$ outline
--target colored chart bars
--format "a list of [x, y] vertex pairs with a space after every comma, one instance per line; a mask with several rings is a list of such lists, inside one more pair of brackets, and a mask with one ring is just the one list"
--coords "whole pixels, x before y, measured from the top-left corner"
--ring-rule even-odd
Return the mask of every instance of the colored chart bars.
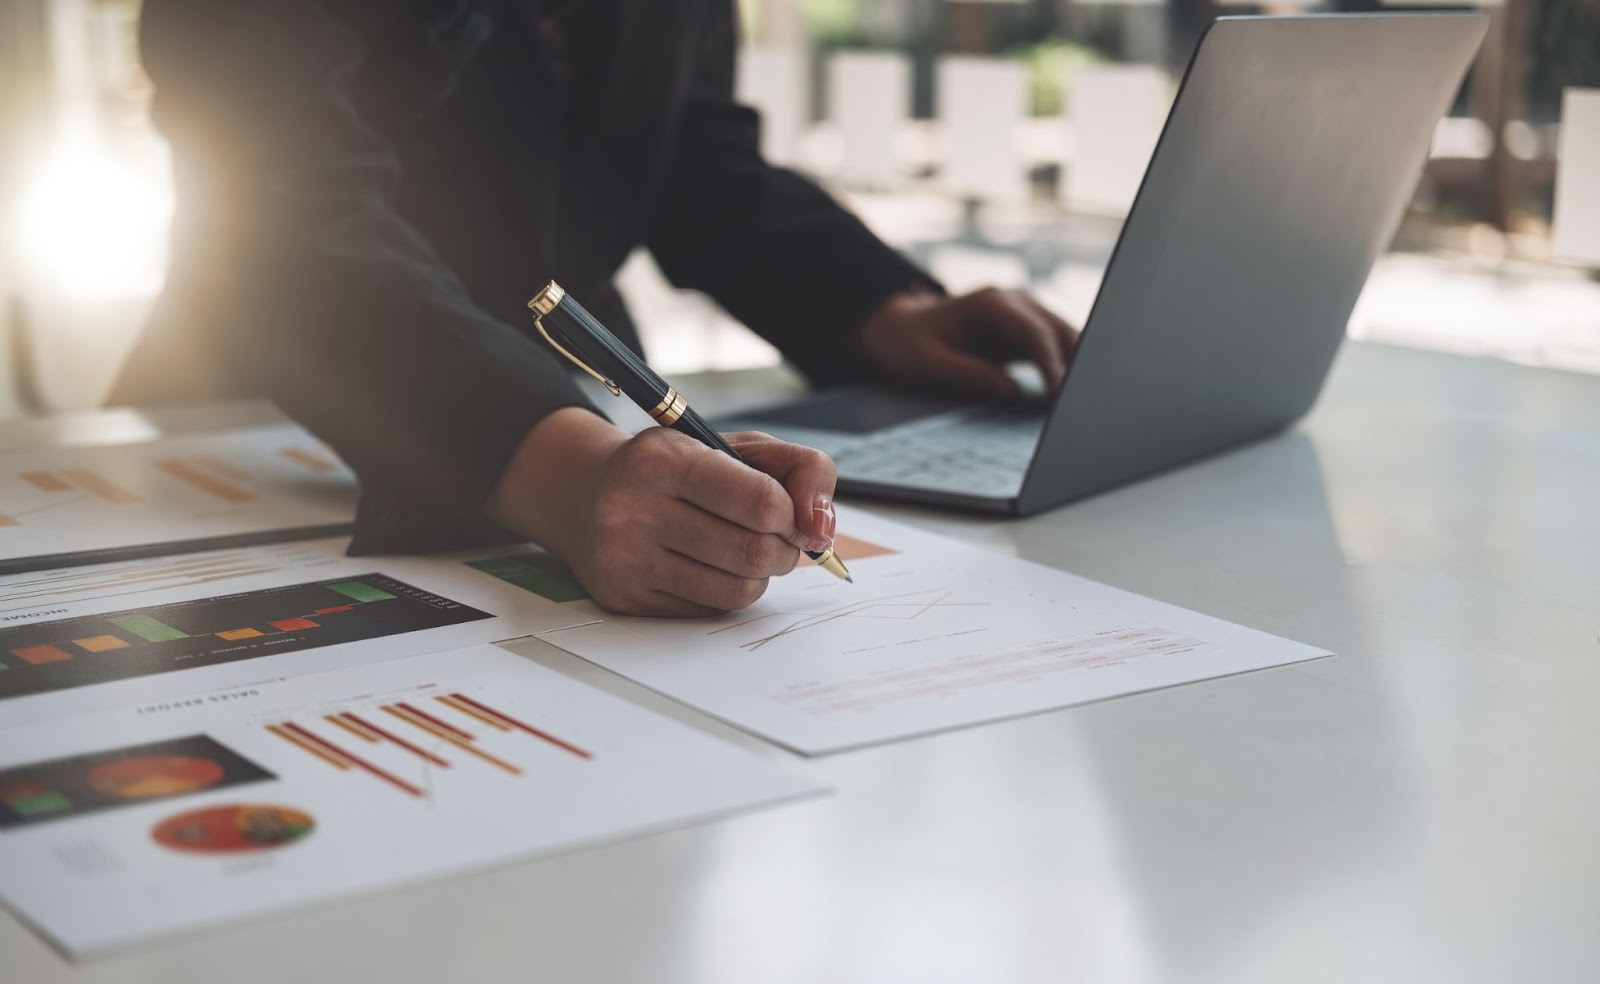
[[0, 699], [109, 681], [210, 665], [481, 620], [491, 615], [375, 573], [362, 576], [282, 587], [142, 609], [0, 628]]
[[278, 453], [280, 457], [306, 468], [311, 471], [321, 473], [337, 471], [339, 467], [338, 463], [328, 454], [307, 448], [290, 446], [280, 449]]
[[[80, 493], [116, 505], [128, 505], [145, 501], [144, 496], [128, 487], [145, 488], [145, 480], [131, 480], [125, 485], [91, 468], [63, 468], [59, 470], [36, 469], [20, 473], [21, 480], [35, 490], [46, 494], [52, 500], [13, 515], [0, 514], [0, 527], [21, 525], [19, 517], [41, 508], [47, 509], [56, 504], [53, 498], [60, 496], [62, 502], [72, 501], [72, 493]], [[257, 501], [258, 495], [243, 485], [250, 477], [248, 472], [213, 455], [198, 455], [190, 457], [161, 459], [153, 464], [156, 471], [214, 499], [230, 504]]]
[[405, 700], [376, 704], [375, 713], [362, 714], [350, 709], [324, 715], [321, 720], [342, 732], [343, 743], [315, 732], [305, 725], [286, 720], [267, 725], [265, 730], [333, 768], [347, 772], [362, 772], [413, 797], [426, 798], [425, 786], [396, 774], [399, 769], [386, 768], [350, 748], [349, 737], [370, 746], [391, 746], [422, 768], [452, 769], [455, 761], [421, 746], [431, 740], [436, 748], [444, 748], [506, 774], [521, 777], [524, 768], [481, 748], [479, 738], [463, 724], [452, 722], [444, 709], [501, 734], [523, 733], [564, 754], [586, 761], [593, 757], [589, 751], [459, 692], [433, 696], [434, 706], [423, 707]]
[[38, 491], [54, 494], [82, 491], [114, 504], [127, 504], [143, 501], [140, 496], [93, 470], [85, 468], [68, 468], [59, 472], [49, 471], [32, 471], [21, 474], [21, 478]]
[[465, 562], [468, 566], [512, 585], [556, 603], [586, 600], [589, 596], [564, 563], [552, 555], [535, 552], [526, 552]]
[[215, 458], [198, 458], [193, 460], [173, 459], [163, 459], [154, 464], [157, 470], [201, 492], [228, 503], [239, 503], [257, 500], [257, 495], [235, 483], [233, 479], [222, 477], [215, 473]]

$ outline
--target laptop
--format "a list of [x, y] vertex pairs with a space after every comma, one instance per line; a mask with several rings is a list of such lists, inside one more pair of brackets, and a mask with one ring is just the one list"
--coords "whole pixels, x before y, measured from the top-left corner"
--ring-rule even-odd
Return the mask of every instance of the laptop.
[[1026, 516], [1281, 432], [1310, 410], [1325, 381], [1359, 292], [1407, 206], [1438, 120], [1448, 110], [1486, 30], [1487, 18], [1475, 12], [1219, 18], [1198, 44], [1103, 279], [1065, 381], [1054, 397], [1031, 407], [974, 405], [863, 387], [823, 390], [797, 401], [718, 420], [719, 429], [756, 429], [822, 449], [838, 462], [840, 494]]

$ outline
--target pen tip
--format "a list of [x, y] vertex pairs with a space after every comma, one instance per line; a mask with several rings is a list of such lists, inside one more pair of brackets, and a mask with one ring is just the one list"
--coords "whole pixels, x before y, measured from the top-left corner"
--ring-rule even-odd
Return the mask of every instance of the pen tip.
[[844, 579], [849, 583], [853, 583], [853, 577], [847, 574]]

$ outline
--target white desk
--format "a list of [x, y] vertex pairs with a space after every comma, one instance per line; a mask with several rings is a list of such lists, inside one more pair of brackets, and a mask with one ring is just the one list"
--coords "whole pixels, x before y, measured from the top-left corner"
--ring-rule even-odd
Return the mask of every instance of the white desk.
[[[821, 759], [806, 766], [839, 787], [830, 798], [263, 922], [72, 968], [9, 917], [0, 916], [0, 979], [9, 984], [100, 982], [528, 981], [687, 984], [1090, 982], [1594, 982], [1600, 971], [1600, 379], [1364, 345], [1349, 346], [1314, 416], [1289, 436], [1023, 523], [904, 513], [912, 521], [1229, 619], [1334, 649], [1339, 657]], [[579, 665], [576, 672], [632, 696], [639, 690]], [[745, 375], [718, 385], [728, 393], [767, 383]], [[564, 668], [575, 662], [531, 644], [524, 650]]]

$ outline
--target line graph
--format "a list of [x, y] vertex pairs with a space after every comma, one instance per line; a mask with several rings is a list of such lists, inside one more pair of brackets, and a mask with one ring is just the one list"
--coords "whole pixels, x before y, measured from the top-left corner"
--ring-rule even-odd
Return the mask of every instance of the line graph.
[[988, 602], [959, 602], [950, 600], [955, 589], [938, 588], [858, 601], [848, 605], [820, 612], [770, 612], [710, 631], [707, 635], [712, 636], [748, 627], [770, 619], [789, 618], [794, 620], [770, 634], [739, 644], [739, 648], [753, 652], [777, 640], [802, 633], [844, 619], [865, 619], [907, 621], [916, 620], [932, 610], [954, 608], [987, 607]]

